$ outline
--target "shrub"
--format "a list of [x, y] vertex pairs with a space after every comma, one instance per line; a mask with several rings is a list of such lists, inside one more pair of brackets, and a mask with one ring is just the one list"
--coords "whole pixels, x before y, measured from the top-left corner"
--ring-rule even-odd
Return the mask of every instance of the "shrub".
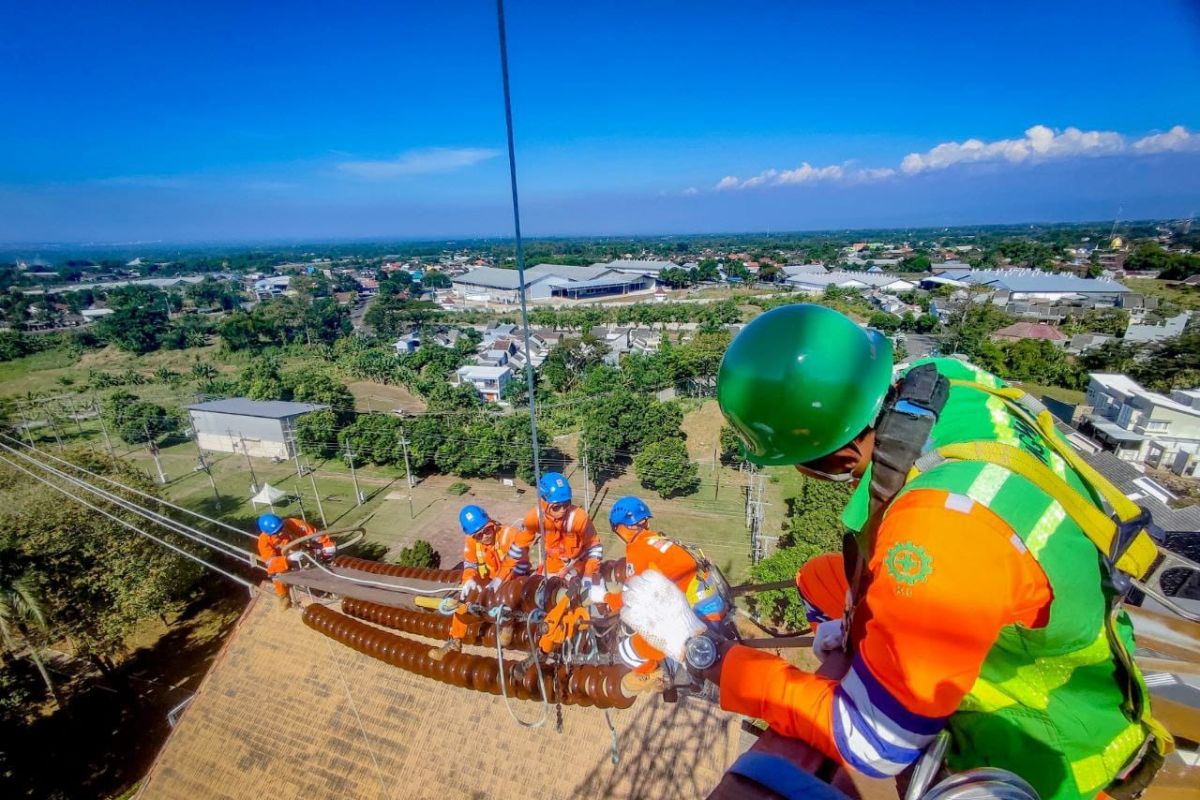
[[468, 492], [470, 488], [469, 485], [463, 482], [455, 482], [448, 487], [447, 490], [451, 495], [460, 496]]
[[402, 566], [414, 567], [435, 568], [439, 567], [441, 562], [441, 556], [427, 540], [417, 540], [413, 545], [402, 549], [396, 563]]

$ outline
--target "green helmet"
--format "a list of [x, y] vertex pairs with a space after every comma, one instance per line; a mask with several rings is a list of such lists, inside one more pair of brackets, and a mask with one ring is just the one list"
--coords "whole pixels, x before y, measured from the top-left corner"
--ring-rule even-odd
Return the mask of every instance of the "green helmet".
[[892, 380], [893, 357], [890, 340], [875, 330], [861, 328], [849, 318], [831, 308], [810, 304], [793, 304], [776, 308], [752, 320], [730, 344], [719, 369], [717, 392], [720, 409], [741, 438], [746, 459], [758, 465], [798, 464], [812, 461], [838, 450], [875, 421]]

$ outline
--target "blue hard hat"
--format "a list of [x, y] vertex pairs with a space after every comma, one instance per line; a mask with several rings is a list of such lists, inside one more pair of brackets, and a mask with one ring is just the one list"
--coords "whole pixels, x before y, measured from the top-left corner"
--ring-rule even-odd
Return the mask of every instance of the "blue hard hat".
[[609, 519], [610, 525], [614, 528], [619, 525], [634, 526], [652, 517], [652, 513], [644, 501], [634, 496], [627, 496], [619, 499], [614, 503], [610, 511]]
[[465, 534], [469, 536], [473, 536], [480, 532], [491, 521], [489, 516], [483, 508], [477, 505], [467, 505], [460, 510], [459, 517], [460, 526]]
[[572, 496], [570, 487], [565, 476], [557, 472], [547, 472], [542, 475], [538, 483], [538, 493], [540, 498], [548, 503], [561, 503], [570, 502]]
[[266, 513], [259, 516], [257, 520], [257, 525], [259, 530], [269, 535], [275, 535], [281, 530], [284, 524], [283, 520], [275, 514], [271, 513]]

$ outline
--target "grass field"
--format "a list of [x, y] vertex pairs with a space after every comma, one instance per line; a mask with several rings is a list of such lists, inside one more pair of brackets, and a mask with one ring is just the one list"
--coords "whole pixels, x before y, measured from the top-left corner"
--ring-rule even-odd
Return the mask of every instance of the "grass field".
[[1174, 282], [1147, 278], [1125, 278], [1120, 281], [1136, 292], [1168, 301], [1186, 309], [1200, 310], [1200, 290]]

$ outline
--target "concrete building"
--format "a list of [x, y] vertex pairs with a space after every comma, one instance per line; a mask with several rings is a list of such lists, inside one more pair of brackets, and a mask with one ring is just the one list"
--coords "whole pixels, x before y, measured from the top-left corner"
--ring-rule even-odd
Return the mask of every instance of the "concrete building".
[[244, 398], [231, 398], [190, 405], [188, 411], [198, 446], [201, 450], [247, 454], [254, 457], [287, 459], [296, 456], [295, 423], [304, 414], [329, 407], [317, 404], [277, 401], [257, 401]]
[[512, 370], [507, 366], [477, 365], [467, 365], [459, 368], [456, 373], [458, 383], [472, 384], [486, 402], [499, 402], [506, 385], [512, 380]]
[[1123, 460], [1141, 462], [1188, 476], [1200, 476], [1200, 390], [1175, 390], [1170, 397], [1146, 390], [1126, 375], [1094, 373], [1089, 376], [1086, 404], [1093, 410], [1085, 419], [1085, 426], [1090, 426], [1096, 439]]

